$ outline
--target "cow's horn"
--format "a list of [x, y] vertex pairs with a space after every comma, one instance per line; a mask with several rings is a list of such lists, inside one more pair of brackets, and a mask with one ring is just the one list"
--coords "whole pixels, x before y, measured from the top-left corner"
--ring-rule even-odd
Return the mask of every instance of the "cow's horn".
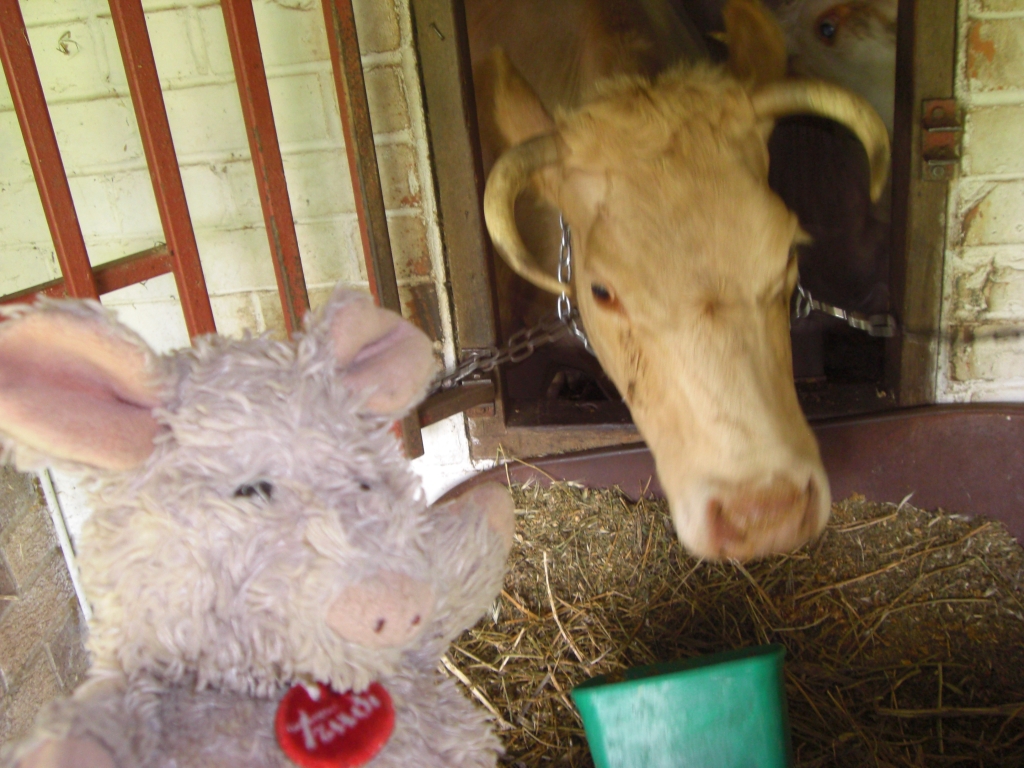
[[869, 102], [858, 95], [834, 85], [818, 81], [790, 81], [773, 82], [757, 90], [751, 97], [754, 109], [758, 117], [774, 119], [797, 114], [811, 114], [831, 119], [845, 126], [853, 132], [863, 144], [868, 156], [870, 168], [870, 189], [872, 201], [877, 201], [884, 188], [889, 168], [890, 148], [888, 133], [884, 123]]
[[561, 283], [553, 276], [541, 269], [523, 242], [516, 227], [514, 210], [517, 197], [527, 185], [534, 171], [558, 161], [557, 145], [554, 134], [547, 134], [526, 141], [506, 151], [493, 166], [487, 181], [484, 197], [484, 212], [486, 224], [496, 249], [501, 256], [516, 273], [537, 287], [556, 294], [566, 291], [571, 293], [570, 287]]

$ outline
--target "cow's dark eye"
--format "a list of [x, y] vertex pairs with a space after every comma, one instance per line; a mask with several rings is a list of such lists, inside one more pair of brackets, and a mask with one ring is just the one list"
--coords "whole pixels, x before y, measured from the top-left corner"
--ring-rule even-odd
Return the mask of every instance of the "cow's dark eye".
[[818, 18], [816, 31], [820, 39], [827, 45], [834, 45], [839, 27], [839, 18], [834, 14], [827, 14]]
[[236, 497], [252, 498], [257, 497], [265, 501], [269, 501], [272, 499], [274, 488], [273, 484], [266, 480], [262, 480], [252, 484], [247, 484], [240, 486], [235, 490], [234, 495]]
[[591, 293], [596, 303], [603, 308], [608, 309], [620, 310], [621, 308], [618, 300], [613, 291], [603, 284], [599, 283], [591, 283]]
[[367, 492], [371, 490], [372, 486], [368, 482], [364, 481], [359, 481], [358, 485], [361, 490]]

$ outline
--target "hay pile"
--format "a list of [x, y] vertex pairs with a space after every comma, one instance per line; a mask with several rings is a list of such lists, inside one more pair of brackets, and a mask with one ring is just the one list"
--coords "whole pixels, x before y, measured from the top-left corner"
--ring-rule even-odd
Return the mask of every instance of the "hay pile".
[[799, 552], [745, 565], [701, 562], [685, 554], [675, 538], [664, 503], [632, 503], [616, 491], [587, 490], [559, 483], [546, 490], [534, 485], [513, 488], [519, 518], [510, 574], [493, 614], [457, 640], [443, 663], [493, 714], [508, 751], [505, 766], [592, 765], [579, 720], [568, 696], [571, 688], [589, 677], [630, 667], [761, 643], [778, 642], [787, 646], [786, 683], [797, 766], [1024, 765], [1024, 552], [998, 523], [854, 500], [836, 504], [828, 532]]

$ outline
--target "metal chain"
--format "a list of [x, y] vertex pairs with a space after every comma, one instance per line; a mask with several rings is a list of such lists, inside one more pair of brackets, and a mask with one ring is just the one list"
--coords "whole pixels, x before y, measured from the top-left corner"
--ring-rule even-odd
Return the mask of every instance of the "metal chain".
[[[511, 336], [506, 344], [501, 347], [494, 346], [471, 351], [467, 359], [442, 374], [431, 389], [431, 393], [455, 387], [471, 376], [488, 372], [505, 363], [518, 363], [529, 357], [539, 348], [559, 340], [570, 333], [579, 339], [590, 354], [594, 352], [581, 323], [578, 309], [573, 305], [568, 292], [563, 291], [558, 298], [555, 312], [545, 316], [534, 326], [520, 330]], [[844, 320], [852, 327], [863, 331], [874, 337], [892, 337], [897, 331], [896, 320], [889, 314], [880, 314], [868, 316], [841, 308], [814, 298], [799, 282], [794, 293], [792, 321], [807, 317], [811, 311], [820, 311]], [[561, 236], [557, 276], [559, 283], [569, 286], [572, 282], [572, 244], [570, 227], [560, 215]]]
[[[580, 321], [578, 309], [573, 306], [570, 297], [564, 290], [559, 297], [557, 305], [557, 313], [560, 320], [565, 323], [575, 336], [581, 341], [588, 352], [594, 355], [594, 351]], [[560, 214], [561, 237], [557, 278], [560, 284], [567, 285], [572, 285], [572, 250], [571, 229]]]
[[[567, 292], [563, 291], [558, 298], [556, 311], [545, 316], [535, 325], [515, 332], [503, 347], [492, 346], [484, 349], [472, 350], [466, 360], [444, 372], [431, 389], [431, 393], [454, 387], [474, 374], [487, 373], [503, 363], [518, 363], [532, 355], [538, 348], [559, 340], [570, 333], [582, 342], [586, 350], [594, 354], [579, 319], [578, 309], [574, 307]], [[571, 285], [572, 261], [571, 230], [560, 216], [561, 238], [557, 276], [559, 282], [565, 285]]]
[[890, 338], [895, 335], [897, 328], [896, 320], [890, 314], [879, 314], [868, 316], [857, 312], [849, 311], [814, 298], [803, 286], [798, 283], [795, 289], [792, 316], [792, 320], [798, 320], [808, 316], [814, 310], [828, 314], [843, 320], [852, 327], [865, 332], [874, 337]]

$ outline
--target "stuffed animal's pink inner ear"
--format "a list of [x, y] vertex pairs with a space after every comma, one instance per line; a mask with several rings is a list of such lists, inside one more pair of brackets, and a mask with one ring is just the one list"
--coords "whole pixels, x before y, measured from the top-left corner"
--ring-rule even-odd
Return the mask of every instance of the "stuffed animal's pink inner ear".
[[148, 363], [151, 352], [141, 344], [119, 336], [111, 325], [97, 318], [87, 320], [68, 313], [50, 311], [27, 315], [0, 325], [0, 430], [16, 443], [53, 459], [72, 461], [103, 469], [123, 470], [142, 464], [151, 453], [158, 425], [151, 412], [160, 402]]
[[351, 292], [338, 294], [342, 299], [330, 319], [330, 333], [338, 366], [346, 383], [354, 390], [366, 393], [365, 409], [373, 413], [389, 416], [400, 415], [418, 402], [434, 375], [435, 367], [431, 342], [422, 332], [393, 312], [376, 307], [368, 296]]

